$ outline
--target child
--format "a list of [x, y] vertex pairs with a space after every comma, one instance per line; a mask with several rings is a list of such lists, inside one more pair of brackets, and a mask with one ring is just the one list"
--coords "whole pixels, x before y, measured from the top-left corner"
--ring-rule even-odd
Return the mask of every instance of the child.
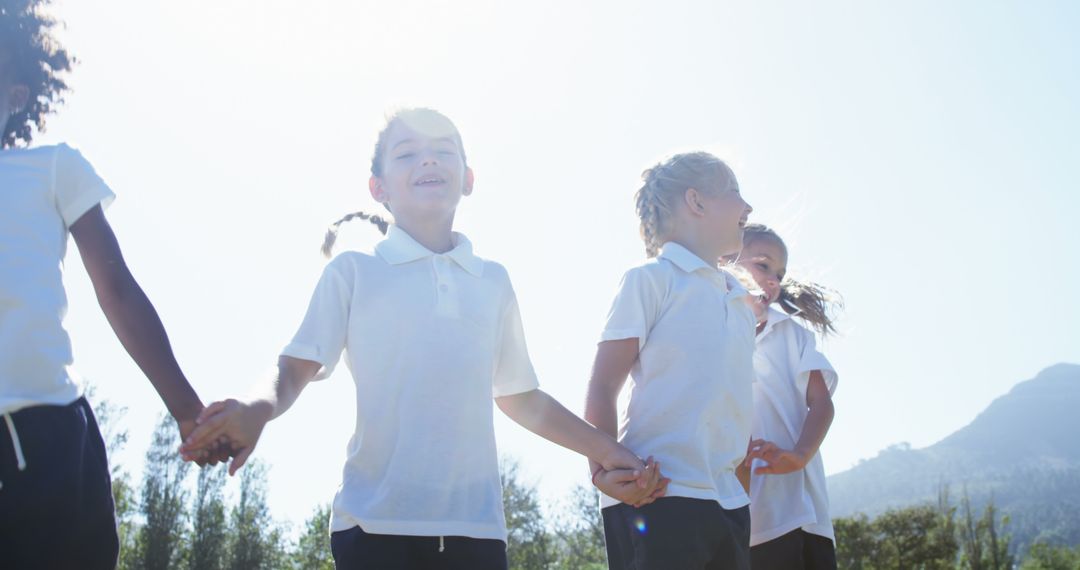
[[[594, 459], [606, 469], [631, 469], [624, 479], [635, 479], [625, 498], [637, 502], [654, 491], [659, 477], [655, 468], [644, 478], [645, 464], [611, 437], [599, 432], [540, 391], [527, 352], [516, 298], [504, 267], [474, 255], [468, 238], [451, 230], [458, 202], [473, 191], [473, 173], [467, 164], [460, 134], [448, 118], [429, 109], [410, 109], [393, 115], [377, 139], [369, 184], [371, 195], [394, 215], [395, 224], [371, 217], [388, 235], [371, 253], [345, 252], [326, 267], [300, 329], [279, 359], [277, 378], [261, 397], [243, 403], [232, 400], [210, 405], [200, 419], [200, 426], [181, 450], [193, 450], [225, 432], [239, 449], [230, 471], [240, 467], [252, 451], [266, 422], [288, 409], [309, 381], [328, 377], [344, 350], [356, 386], [357, 426], [349, 445], [343, 480], [332, 507], [332, 551], [338, 568], [422, 568], [506, 569], [506, 536], [492, 414], [492, 398], [503, 412], [533, 432]], [[323, 252], [328, 252], [336, 230], [332, 228]]]
[[647, 255], [658, 258], [626, 272], [601, 337], [586, 400], [586, 419], [611, 435], [616, 433], [616, 400], [629, 373], [631, 377], [629, 401], [618, 425], [618, 440], [636, 453], [646, 449], [654, 454], [670, 479], [666, 496], [639, 508], [604, 495], [601, 501], [610, 569], [660, 569], [749, 568], [749, 501], [734, 472], [744, 459], [751, 431], [752, 393], [753, 314], [742, 299], [748, 294], [732, 275], [717, 268], [721, 257], [735, 253], [742, 247], [742, 229], [752, 208], [742, 199], [734, 174], [724, 162], [706, 152], [680, 154], [643, 172], [644, 185], [637, 192], [637, 208]]
[[[814, 334], [790, 316], [797, 316], [824, 334], [835, 331], [830, 314], [831, 295], [817, 285], [785, 279], [788, 254], [785, 244], [772, 229], [752, 223], [745, 229], [743, 250], [738, 257], [738, 264], [748, 270], [765, 294], [763, 304], [767, 309], [759, 326], [754, 361], [756, 378], [754, 384], [754, 436], [770, 443], [758, 442], [760, 461], [751, 474], [751, 561], [754, 569], [836, 569], [833, 531], [829, 514], [824, 467], [818, 450], [833, 419], [834, 409], [831, 397], [836, 388], [837, 375], [828, 361], [816, 348]], [[784, 311], [768, 306], [774, 303]]]
[[62, 323], [67, 306], [61, 271], [69, 233], [75, 240], [102, 309], [124, 347], [147, 376], [178, 423], [182, 438], [190, 433], [203, 406], [176, 363], [166, 335], [155, 310], [127, 268], [116, 239], [101, 210], [115, 197], [79, 152], [65, 145], [29, 148], [34, 127], [43, 128], [44, 120], [67, 89], [61, 74], [70, 70], [72, 58], [52, 39], [53, 20], [41, 14], [42, 0], [0, 0], [0, 167], [0, 416], [0, 551], [5, 568], [115, 568], [119, 547], [105, 447], [89, 404], [83, 396], [83, 385], [72, 369], [71, 343]]

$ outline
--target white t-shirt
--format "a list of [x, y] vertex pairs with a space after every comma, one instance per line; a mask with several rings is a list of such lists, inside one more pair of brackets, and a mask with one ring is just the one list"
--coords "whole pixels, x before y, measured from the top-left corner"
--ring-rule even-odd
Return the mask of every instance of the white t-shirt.
[[331, 531], [343, 531], [358, 525], [368, 533], [421, 536], [455, 536], [507, 540], [493, 422], [493, 398], [530, 391], [539, 386], [528, 355], [518, 305], [506, 271], [501, 265], [475, 257], [468, 239], [454, 233], [456, 248], [442, 255], [431, 252], [393, 224], [386, 239], [377, 244], [374, 254], [346, 251], [328, 264], [318, 284], [299, 332], [281, 354], [322, 364], [321, 378], [328, 376], [344, 351], [356, 388], [357, 411], [355, 432], [348, 445], [343, 480], [333, 503]]
[[[830, 393], [835, 393], [838, 377], [831, 364], [816, 347], [815, 335], [782, 311], [770, 307], [766, 326], [758, 337], [754, 360], [755, 380], [753, 388], [755, 414], [753, 436], [771, 441], [784, 449], [794, 449], [808, 413], [806, 398], [810, 372], [820, 370]], [[800, 528], [809, 533], [835, 539], [828, 509], [828, 500], [823, 462], [819, 451], [802, 470], [782, 475], [751, 475], [751, 546], [761, 544]]]
[[70, 226], [95, 205], [107, 206], [115, 196], [79, 152], [62, 144], [28, 149], [11, 149], [0, 151], [0, 413], [9, 413], [34, 405], [67, 405], [82, 395], [82, 383], [71, 368], [72, 354], [70, 339], [62, 324], [68, 306], [62, 279], [62, 269]]
[[[743, 507], [750, 502], [733, 472], [746, 453], [751, 429], [754, 332], [756, 320], [742, 298], [748, 294], [731, 275], [710, 265], [677, 243], [667, 242], [658, 258], [626, 272], [601, 337], [602, 341], [638, 338], [639, 354], [628, 383], [631, 395], [620, 412], [619, 441], [642, 458], [652, 454], [661, 464], [661, 470], [671, 481], [666, 495], [718, 501], [725, 510]], [[602, 495], [601, 507], [617, 504], [618, 500]]]

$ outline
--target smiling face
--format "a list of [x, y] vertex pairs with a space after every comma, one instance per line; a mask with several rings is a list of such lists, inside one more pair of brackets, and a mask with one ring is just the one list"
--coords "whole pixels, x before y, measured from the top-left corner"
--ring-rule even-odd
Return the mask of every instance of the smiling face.
[[380, 142], [381, 148], [369, 185], [372, 197], [389, 208], [396, 218], [411, 217], [452, 216], [461, 197], [471, 194], [473, 183], [473, 172], [466, 166], [460, 137], [452, 124], [442, 116], [434, 113], [409, 113], [397, 116], [389, 126]]
[[743, 230], [753, 209], [744, 199], [740, 193], [737, 181], [728, 168], [728, 178], [720, 183], [720, 188], [713, 192], [701, 194], [705, 226], [708, 230], [709, 239], [714, 245], [717, 252], [722, 256], [734, 254], [742, 248], [743, 240]]
[[750, 272], [758, 286], [765, 292], [769, 305], [779, 299], [781, 291], [780, 285], [786, 273], [787, 259], [786, 248], [776, 240], [768, 237], [758, 237], [744, 245], [738, 259], [738, 264]]

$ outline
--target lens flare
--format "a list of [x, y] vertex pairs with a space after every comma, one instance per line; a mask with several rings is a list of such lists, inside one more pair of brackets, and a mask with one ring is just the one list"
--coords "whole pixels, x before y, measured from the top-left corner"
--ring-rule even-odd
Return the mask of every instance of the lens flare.
[[639, 516], [635, 518], [634, 526], [640, 534], [645, 534], [647, 531], [647, 527], [644, 517]]

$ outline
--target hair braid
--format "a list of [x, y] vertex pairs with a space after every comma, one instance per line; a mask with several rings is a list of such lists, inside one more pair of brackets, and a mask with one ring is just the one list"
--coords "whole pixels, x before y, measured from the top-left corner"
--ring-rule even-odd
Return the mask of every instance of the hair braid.
[[328, 258], [331, 256], [333, 246], [336, 240], [340, 225], [355, 218], [368, 221], [376, 226], [383, 235], [387, 233], [390, 222], [379, 215], [370, 215], [361, 211], [357, 211], [346, 215], [332, 224], [328, 229], [321, 250], [324, 256]]
[[653, 174], [648, 170], [642, 175], [647, 181], [638, 191], [636, 195], [636, 210], [640, 220], [640, 233], [645, 244], [646, 254], [649, 259], [659, 254], [659, 236], [660, 214], [655, 189], [651, 187], [653, 182], [649, 179]]

